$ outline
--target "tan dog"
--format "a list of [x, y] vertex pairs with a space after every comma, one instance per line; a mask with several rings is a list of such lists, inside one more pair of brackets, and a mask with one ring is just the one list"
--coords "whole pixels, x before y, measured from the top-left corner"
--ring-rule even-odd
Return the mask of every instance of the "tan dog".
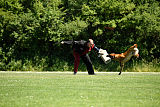
[[119, 62], [121, 67], [121, 69], [119, 75], [121, 75], [122, 70], [123, 72], [124, 65], [126, 62], [130, 60], [132, 56], [134, 56], [138, 58], [139, 56], [139, 51], [137, 47], [139, 45], [135, 44], [129, 48], [126, 52], [119, 54], [114, 54], [114, 53], [107, 55], [110, 57], [114, 60]]

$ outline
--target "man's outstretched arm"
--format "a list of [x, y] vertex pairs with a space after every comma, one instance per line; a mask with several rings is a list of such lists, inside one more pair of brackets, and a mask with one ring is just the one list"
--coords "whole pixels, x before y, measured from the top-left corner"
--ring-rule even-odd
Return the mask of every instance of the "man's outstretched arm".
[[72, 40], [70, 41], [61, 41], [61, 44], [65, 44], [72, 45], [74, 41]]
[[95, 46], [95, 43], [93, 49], [98, 53], [100, 49], [99, 48]]

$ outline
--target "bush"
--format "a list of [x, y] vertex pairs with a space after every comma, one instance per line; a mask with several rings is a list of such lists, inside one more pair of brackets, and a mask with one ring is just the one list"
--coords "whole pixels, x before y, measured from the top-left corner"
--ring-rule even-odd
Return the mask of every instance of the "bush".
[[[49, 0], [45, 1], [29, 0], [1, 0], [0, 3], [0, 64], [0, 70], [41, 70], [39, 71], [48, 70], [73, 70], [73, 57], [69, 56], [71, 55], [71, 47], [64, 47], [59, 44], [60, 41], [65, 40], [77, 40], [84, 39], [86, 40], [90, 38], [94, 39], [97, 46], [107, 50], [110, 53], [121, 53], [125, 51], [132, 45], [135, 43], [137, 43], [140, 50], [140, 56], [147, 61], [150, 62], [155, 59], [159, 59], [160, 49], [159, 45], [160, 41], [160, 11], [159, 2], [155, 0], [145, 0], [141, 1], [137, 0], [132, 1], [132, 0], [119, 1], [115, 0], [99, 0], [101, 1], [93, 0], [82, 0], [78, 1], [72, 0]], [[104, 66], [98, 64], [95, 68], [101, 70], [101, 68], [105, 68], [105, 64]], [[84, 70], [84, 64], [80, 65], [80, 70]], [[93, 62], [97, 62], [97, 59], [93, 58]], [[67, 54], [62, 50], [66, 50]], [[112, 66], [110, 70], [114, 69]]]

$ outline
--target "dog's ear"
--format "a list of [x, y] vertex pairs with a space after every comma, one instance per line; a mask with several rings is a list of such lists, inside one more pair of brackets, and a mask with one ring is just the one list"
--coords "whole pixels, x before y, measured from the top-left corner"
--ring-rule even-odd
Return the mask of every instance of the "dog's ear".
[[134, 44], [134, 47], [137, 48], [139, 46], [136, 44]]

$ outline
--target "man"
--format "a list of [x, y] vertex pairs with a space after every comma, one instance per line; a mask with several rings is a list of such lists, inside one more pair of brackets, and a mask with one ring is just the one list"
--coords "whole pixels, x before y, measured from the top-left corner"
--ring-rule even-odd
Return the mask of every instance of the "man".
[[99, 52], [99, 50], [95, 45], [92, 39], [87, 40], [89, 41], [80, 40], [82, 41], [62, 41], [61, 44], [72, 44], [73, 53], [74, 57], [74, 72], [75, 76], [78, 70], [78, 67], [80, 62], [80, 58], [82, 58], [82, 59], [85, 64], [87, 68], [88, 73], [89, 75], [93, 75], [95, 74], [94, 71], [92, 64], [92, 63], [88, 54], [88, 52], [89, 52], [93, 49], [97, 52]]

